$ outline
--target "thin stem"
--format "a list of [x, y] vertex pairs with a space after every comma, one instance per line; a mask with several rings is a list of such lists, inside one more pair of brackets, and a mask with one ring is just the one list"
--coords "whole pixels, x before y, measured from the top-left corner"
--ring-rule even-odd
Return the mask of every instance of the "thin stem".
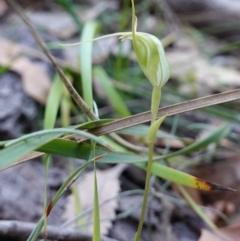
[[139, 241], [141, 236], [142, 230], [143, 225], [146, 211], [147, 207], [148, 197], [150, 187], [151, 173], [153, 158], [153, 152], [154, 142], [151, 142], [150, 144], [149, 142], [148, 160], [147, 171], [145, 183], [145, 186], [143, 200], [142, 208], [141, 212], [140, 219], [138, 226], [138, 229], [134, 239], [134, 241]]
[[157, 119], [158, 109], [160, 104], [161, 96], [161, 88], [157, 86], [154, 86], [153, 89], [152, 93], [151, 108], [151, 124], [153, 124], [153, 122]]
[[160, 106], [161, 94], [161, 88], [157, 87], [153, 87], [152, 97], [151, 110], [151, 126], [149, 130], [148, 148], [148, 160], [146, 177], [145, 184], [145, 188], [144, 192], [142, 208], [137, 232], [134, 241], [139, 241], [140, 239], [141, 234], [145, 216], [147, 207], [148, 197], [148, 196], [150, 189], [151, 174], [153, 159], [153, 155], [154, 145], [155, 135], [157, 130], [154, 130], [153, 125], [157, 117], [158, 110], [159, 104]]
[[59, 46], [67, 47], [69, 46], [73, 46], [85, 44], [91, 42], [92, 42], [103, 39], [113, 37], [120, 36], [120, 37], [122, 36], [131, 35], [131, 32], [117, 32], [119, 33], [115, 33], [102, 36], [88, 40], [80, 42], [74, 43], [64, 44], [60, 43]]

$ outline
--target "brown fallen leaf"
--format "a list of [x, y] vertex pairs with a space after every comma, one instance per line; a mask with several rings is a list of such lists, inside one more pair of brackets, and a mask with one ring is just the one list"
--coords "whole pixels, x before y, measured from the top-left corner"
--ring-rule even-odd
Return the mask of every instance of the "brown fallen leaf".
[[193, 139], [189, 138], [184, 138], [184, 141], [183, 140], [175, 139], [158, 139], [155, 141], [155, 145], [158, 146], [166, 146], [166, 145], [170, 147], [170, 148], [179, 149], [184, 148], [186, 146], [184, 142], [188, 141], [186, 142], [191, 143], [193, 142]]
[[[58, 9], [57, 11], [45, 12], [47, 11], [28, 12], [28, 16], [33, 23], [37, 25], [41, 26], [49, 32], [61, 39], [67, 40], [78, 32], [78, 28], [70, 15], [66, 12]], [[81, 22], [85, 22], [90, 21], [95, 19], [106, 10], [117, 10], [117, 5], [116, 1], [107, 1], [102, 0], [102, 1], [97, 2], [89, 8], [76, 8], [75, 10], [77, 15]], [[79, 50], [79, 45], [78, 48]]]
[[211, 232], [205, 229], [202, 230], [201, 235], [198, 241], [239, 241], [240, 239], [240, 225], [238, 224], [239, 225], [235, 225], [222, 228], [219, 229], [214, 232]]
[[4, 1], [0, 1], [0, 16], [3, 16], [4, 15], [8, 8], [8, 7], [5, 1], [3, 0]]
[[42, 104], [45, 104], [50, 86], [51, 81], [44, 69], [39, 65], [37, 63], [33, 63], [27, 58], [22, 55], [22, 48], [21, 46], [10, 41], [4, 39], [0, 39], [0, 44], [1, 48], [0, 55], [0, 65], [8, 67], [9, 69], [18, 73], [22, 78], [23, 88], [25, 93], [37, 101]]
[[225, 225], [226, 220], [221, 219], [223, 218], [218, 214], [220, 213], [224, 214], [227, 218], [228, 217], [233, 214], [236, 210], [236, 206], [231, 202], [229, 202], [222, 200], [218, 200], [212, 205], [210, 205], [208, 206], [212, 208], [205, 209], [205, 211], [207, 215], [213, 222], [217, 224], [217, 226], [223, 226], [223, 221]]
[[[201, 53], [201, 50], [194, 40], [189, 37], [185, 36], [180, 38], [174, 43], [174, 47], [166, 52], [167, 58], [172, 71], [171, 72], [171, 76], [175, 78], [189, 81], [183, 83], [180, 88], [180, 92], [187, 94], [197, 91], [197, 95], [204, 95], [213, 89], [218, 89], [222, 90], [223, 86], [239, 86], [239, 78], [240, 72], [234, 69], [225, 66], [221, 66], [214, 64], [206, 57]], [[190, 81], [193, 84], [189, 84]]]
[[[114, 167], [103, 171], [101, 170], [97, 170], [97, 178], [98, 188], [99, 202], [100, 204], [105, 201], [116, 196], [120, 190], [119, 177], [123, 170], [125, 169], [126, 165], [118, 165]], [[94, 195], [94, 172], [92, 171], [85, 175], [82, 181], [76, 185], [77, 187], [80, 199], [82, 210], [83, 211], [93, 207]], [[100, 219], [105, 221], [101, 221], [101, 235], [107, 234], [112, 225], [112, 220], [116, 217], [115, 211], [118, 205], [117, 199], [115, 198], [110, 201], [100, 206]], [[66, 209], [62, 217], [66, 221], [70, 221], [76, 216], [74, 198], [72, 193], [67, 199]], [[84, 217], [84, 223], [93, 222], [93, 214], [92, 210], [89, 214]], [[83, 230], [87, 232], [92, 232], [93, 228], [93, 224], [85, 226]]]
[[[202, 167], [195, 170], [191, 172], [192, 175], [197, 176], [205, 180], [209, 180], [212, 182], [220, 183], [226, 186], [230, 186], [235, 189], [239, 190], [240, 178], [240, 157], [237, 153], [235, 156], [231, 157], [231, 159], [225, 159], [210, 166]], [[239, 195], [238, 191], [236, 192], [227, 192], [223, 194], [223, 193], [219, 191], [215, 191], [214, 193], [209, 192], [209, 193], [202, 192], [203, 200], [205, 200], [205, 203], [214, 203], [219, 200], [229, 201], [239, 207], [240, 203]]]

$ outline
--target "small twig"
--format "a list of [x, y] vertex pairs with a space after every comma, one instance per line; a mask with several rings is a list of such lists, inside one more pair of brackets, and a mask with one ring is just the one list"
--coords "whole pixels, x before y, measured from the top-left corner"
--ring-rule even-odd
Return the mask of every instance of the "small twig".
[[[189, 101], [187, 101], [165, 107], [159, 108], [158, 113], [158, 118], [164, 115], [172, 116], [183, 113], [207, 107], [240, 99], [240, 89], [236, 89], [238, 90], [229, 91], [200, 98]], [[89, 132], [97, 136], [108, 134], [122, 129], [134, 126], [148, 122], [151, 120], [151, 112], [147, 111], [142, 113], [125, 118], [120, 119], [100, 126], [89, 130]], [[39, 156], [43, 155], [45, 153], [37, 152], [31, 152], [26, 158], [26, 156], [20, 159], [18, 163], [26, 161]], [[74, 138], [77, 142], [82, 142], [88, 139], [84, 138], [79, 139], [73, 135], [65, 136], [64, 139]]]
[[57, 64], [54, 58], [50, 52], [47, 48], [46, 45], [39, 34], [37, 32], [32, 24], [25, 14], [23, 9], [21, 7], [16, 1], [12, 0], [7, 0], [7, 1], [12, 8], [16, 11], [27, 26], [32, 34], [34, 38], [48, 58], [52, 64], [59, 76], [62, 81], [68, 90], [70, 94], [75, 101], [76, 103], [88, 117], [92, 120], [96, 120], [98, 119], [89, 107], [84, 101], [67, 78], [61, 69]]
[[[240, 89], [235, 89], [237, 90], [228, 91], [217, 94], [207, 96], [195, 99], [164, 107], [158, 109], [157, 119], [165, 115], [172, 116], [190, 111], [196, 110], [212, 106], [219, 104], [228, 102], [240, 99]], [[151, 120], [151, 113], [152, 112], [148, 111], [117, 120], [89, 130], [89, 132], [97, 136], [103, 135], [134, 126], [148, 122]], [[77, 136], [76, 140], [79, 140], [80, 143], [88, 138], [78, 138]]]
[[[30, 234], [35, 227], [37, 227], [35, 223], [22, 222], [18, 221], [2, 221], [1, 219], [0, 224], [0, 236], [4, 236], [9, 237], [26, 239]], [[92, 235], [89, 234], [84, 232], [71, 229], [61, 229], [57, 227], [52, 226], [48, 226], [47, 229], [47, 234], [48, 234], [47, 238], [48, 240], [69, 241], [92, 241]], [[101, 240], [104, 241], [116, 241], [118, 240], [106, 237], [102, 237]], [[41, 232], [39, 236], [39, 238], [43, 238], [45, 237], [43, 232]]]

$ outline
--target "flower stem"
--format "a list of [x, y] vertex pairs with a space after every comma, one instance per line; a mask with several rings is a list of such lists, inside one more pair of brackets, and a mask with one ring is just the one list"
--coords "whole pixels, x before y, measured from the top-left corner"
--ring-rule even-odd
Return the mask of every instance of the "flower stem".
[[[142, 208], [137, 232], [135, 236], [134, 241], [139, 241], [140, 239], [141, 234], [147, 207], [148, 197], [150, 187], [151, 173], [152, 166], [153, 160], [153, 153], [155, 136], [156, 132], [155, 128], [152, 128], [155, 121], [157, 117], [158, 109], [160, 104], [161, 96], [161, 88], [157, 87], [154, 86], [153, 89], [152, 93], [151, 112], [152, 117], [151, 118], [151, 125], [149, 130], [148, 141], [148, 160], [146, 177], [145, 184], [145, 188], [144, 192]], [[154, 133], [151, 132], [155, 131], [154, 132]]]
[[149, 143], [148, 160], [147, 171], [145, 184], [145, 188], [144, 192], [142, 208], [141, 213], [140, 220], [138, 225], [138, 229], [134, 239], [134, 241], [139, 241], [141, 236], [144, 219], [146, 211], [148, 199], [148, 195], [150, 187], [151, 173], [152, 163], [153, 151], [154, 143], [152, 142], [153, 143]]
[[158, 109], [160, 105], [161, 95], [161, 87], [155, 86], [154, 85], [152, 93], [151, 108], [151, 126], [153, 123], [157, 118]]

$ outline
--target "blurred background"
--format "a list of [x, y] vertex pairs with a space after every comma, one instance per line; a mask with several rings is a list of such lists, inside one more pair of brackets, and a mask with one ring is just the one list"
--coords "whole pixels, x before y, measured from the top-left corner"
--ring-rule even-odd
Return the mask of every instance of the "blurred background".
[[[139, 31], [153, 34], [162, 41], [171, 70], [171, 78], [163, 88], [161, 106], [166, 106], [205, 96], [239, 88], [240, 84], [240, 24], [240, 2], [236, 0], [199, 1], [195, 0], [136, 0], [135, 5]], [[57, 79], [56, 73], [27, 28], [16, 13], [10, 7], [7, 0], [0, 0], [0, 141], [16, 138], [24, 134], [43, 129], [44, 112], [48, 95], [52, 85]], [[201, 178], [237, 189], [240, 182], [240, 168], [239, 141], [240, 128], [239, 101], [235, 101], [170, 117], [165, 120], [155, 144], [155, 152], [160, 155], [182, 150], [188, 145], [206, 140], [205, 144], [189, 152], [181, 153], [170, 160], [172, 166]], [[131, 0], [45, 0], [18, 0], [19, 3], [45, 42], [58, 63], [81, 95], [82, 93], [80, 56], [85, 47], [80, 45], [64, 47], [58, 44], [81, 42], [86, 26], [93, 25], [87, 29], [93, 31], [95, 37], [113, 33], [131, 31]], [[100, 118], [121, 118], [150, 110], [151, 94], [152, 88], [137, 63], [130, 40], [119, 41], [117, 36], [94, 41], [92, 53], [93, 73], [93, 97], [97, 105]], [[185, 241], [227, 240], [220, 237], [213, 238], [208, 226], [188, 204], [175, 185], [158, 178], [153, 178], [149, 213], [146, 219], [142, 240]], [[111, 165], [99, 164], [99, 175], [103, 175], [103, 182], [116, 183], [116, 187], [108, 187], [103, 193], [103, 200], [120, 195], [112, 204], [105, 205], [105, 212], [112, 211], [110, 217], [106, 215], [106, 227], [102, 228], [103, 234], [120, 241], [132, 240], [139, 220], [142, 190], [144, 186], [145, 175], [143, 171], [132, 165], [123, 168]], [[44, 167], [40, 158], [6, 170], [0, 174], [0, 219], [37, 222], [42, 214], [44, 187]], [[187, 192], [213, 223], [220, 228], [219, 232], [229, 240], [239, 240], [240, 200], [238, 192], [225, 192], [221, 191], [207, 192], [186, 188]], [[48, 187], [49, 201], [72, 169], [84, 160], [72, 160], [72, 168], [64, 157], [54, 156], [50, 167]], [[68, 93], [63, 91], [56, 122], [57, 127], [73, 125], [86, 122], [86, 118], [71, 99]], [[75, 217], [70, 190], [58, 203], [49, 218], [49, 224], [60, 225]], [[146, 140], [148, 125], [142, 125], [123, 130], [119, 133], [127, 141], [141, 148], [137, 150], [127, 150], [146, 156], [147, 141]], [[91, 168], [85, 178], [78, 184], [83, 203], [83, 211], [91, 206], [88, 177], [91, 173]], [[91, 232], [91, 221], [86, 219], [81, 222], [81, 229]], [[8, 241], [12, 239], [0, 233], [1, 240]], [[13, 240], [24, 240], [21, 236]]]

